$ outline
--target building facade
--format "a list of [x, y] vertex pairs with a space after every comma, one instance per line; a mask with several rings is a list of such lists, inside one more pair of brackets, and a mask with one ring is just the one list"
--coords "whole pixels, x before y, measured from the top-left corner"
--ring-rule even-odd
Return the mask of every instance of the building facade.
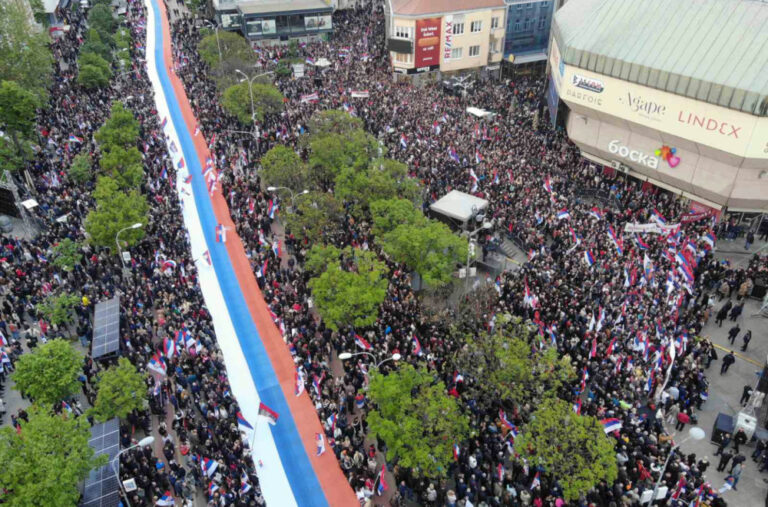
[[223, 30], [240, 31], [253, 45], [263, 45], [284, 44], [291, 40], [302, 42], [318, 41], [332, 31], [332, 14], [334, 6], [322, 0], [302, 0], [290, 2], [278, 2], [274, 0], [212, 0], [214, 17], [218, 26]]
[[479, 71], [498, 72], [503, 54], [504, 31], [506, 10], [502, 0], [476, 0], [457, 9], [455, 3], [445, 0], [391, 0], [392, 10], [388, 16], [387, 41], [394, 74], [429, 77], [435, 79], [443, 76]]
[[[619, 0], [571, 0], [556, 13], [549, 57], [550, 82], [547, 97], [551, 120], [566, 128], [569, 137], [580, 149], [583, 156], [595, 163], [685, 197], [701, 209], [757, 214], [768, 210], [768, 53], [762, 49], [768, 45], [768, 4], [735, 0], [646, 0], [634, 4]], [[674, 13], [676, 24], [654, 23], [654, 17]]]
[[524, 0], [507, 0], [507, 17], [505, 34], [504, 55], [505, 62], [516, 66], [546, 61], [555, 1], [549, 0], [528, 1]]

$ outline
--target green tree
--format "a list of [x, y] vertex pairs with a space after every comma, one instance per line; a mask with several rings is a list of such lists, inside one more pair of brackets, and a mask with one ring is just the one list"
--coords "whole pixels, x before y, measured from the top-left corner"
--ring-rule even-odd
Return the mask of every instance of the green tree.
[[98, 31], [94, 29], [89, 29], [86, 34], [86, 39], [80, 50], [80, 54], [95, 54], [99, 56], [103, 59], [109, 62], [112, 62], [112, 49], [107, 41], [102, 40], [102, 37]]
[[379, 200], [371, 202], [370, 207], [373, 224], [373, 231], [376, 236], [381, 236], [395, 229], [400, 225], [422, 225], [426, 220], [422, 212], [415, 207], [412, 201], [399, 198], [392, 198], [394, 199]]
[[122, 146], [116, 145], [108, 145], [109, 147], [102, 156], [99, 163], [102, 170], [105, 174], [113, 178], [123, 190], [140, 187], [144, 175], [141, 154], [137, 148], [133, 146], [126, 150]]
[[40, 407], [33, 406], [28, 409], [29, 422], [22, 421], [22, 429], [19, 435], [11, 426], [0, 427], [0, 459], [4, 464], [3, 474], [0, 474], [0, 487], [4, 492], [4, 501], [10, 506], [36, 506], [67, 507], [76, 505], [80, 496], [78, 485], [92, 469], [107, 464], [107, 455], [96, 456], [88, 443], [90, 438], [90, 426], [84, 417], [64, 417], [50, 414]]
[[342, 250], [332, 245], [318, 244], [311, 248], [305, 260], [304, 267], [308, 272], [315, 276], [321, 275], [331, 263], [339, 263], [342, 256]]
[[[109, 84], [110, 76], [104, 73], [103, 69], [93, 65], [85, 64], [80, 66], [77, 79], [78, 84], [87, 89], [106, 88]], [[90, 55], [94, 53], [86, 53]]]
[[361, 130], [356, 130], [343, 134], [330, 134], [311, 138], [309, 163], [311, 176], [318, 185], [329, 186], [341, 172], [345, 168], [361, 170], [367, 167], [372, 158], [378, 154], [379, 145], [375, 138]]
[[[113, 179], [106, 176], [98, 177], [96, 188], [93, 195], [97, 202], [96, 209], [91, 211], [86, 218], [85, 227], [92, 243], [112, 249], [115, 245], [115, 239], [117, 232], [136, 223], [148, 224], [148, 205], [144, 196], [134, 189], [128, 193], [120, 191], [118, 183]], [[124, 244], [131, 245], [139, 241], [144, 235], [143, 228], [125, 230], [121, 233], [120, 239]]]
[[37, 304], [36, 310], [48, 321], [56, 325], [69, 324], [74, 321], [73, 309], [80, 303], [80, 297], [73, 294], [49, 295], [45, 300]]
[[[31, 159], [34, 153], [30, 145], [29, 141], [23, 139], [18, 148], [13, 142], [11, 138], [0, 135], [0, 171], [8, 170], [13, 171], [18, 170], [24, 166], [25, 160]], [[21, 147], [21, 152], [17, 149]]]
[[515, 449], [533, 465], [542, 466], [547, 474], [558, 480], [563, 489], [564, 498], [568, 501], [576, 501], [578, 497], [602, 481], [612, 484], [619, 475], [615, 455], [615, 441], [604, 433], [601, 423], [594, 417], [576, 415], [569, 403], [552, 397], [544, 401], [533, 414], [530, 422], [524, 426], [520, 434], [515, 438]]
[[287, 227], [298, 239], [312, 243], [322, 241], [325, 236], [333, 234], [340, 229], [343, 212], [341, 204], [336, 200], [332, 194], [323, 192], [311, 192], [305, 195], [297, 196], [295, 209], [285, 215]]
[[310, 134], [315, 139], [328, 135], [334, 134], [343, 135], [358, 130], [362, 130], [364, 126], [363, 122], [360, 118], [354, 117], [342, 110], [327, 110], [323, 111], [319, 111], [312, 115], [308, 123]]
[[0, 126], [5, 132], [9, 133], [16, 149], [17, 155], [23, 156], [23, 149], [24, 139], [32, 134], [35, 128], [36, 110], [40, 104], [38, 98], [30, 91], [22, 87], [19, 83], [12, 81], [1, 81], [0, 86]]
[[294, 150], [283, 145], [277, 145], [271, 149], [262, 157], [260, 162], [262, 167], [260, 174], [265, 185], [270, 186], [282, 186], [290, 188], [295, 192], [300, 192], [308, 187], [308, 172], [306, 166]]
[[39, 346], [31, 352], [20, 356], [15, 365], [15, 371], [12, 376], [15, 383], [15, 389], [30, 397], [40, 406], [49, 407], [78, 391], [80, 387], [78, 377], [81, 371], [82, 357], [66, 340], [56, 339]]
[[32, 24], [26, 0], [2, 0], [0, 4], [0, 74], [3, 80], [14, 81], [23, 89], [28, 91], [35, 95], [40, 103], [45, 102], [51, 80], [53, 58], [49, 46], [50, 40], [47, 30], [41, 30]]
[[416, 368], [406, 362], [395, 372], [383, 375], [373, 371], [368, 393], [374, 407], [367, 417], [371, 436], [378, 436], [387, 444], [387, 460], [397, 459], [400, 466], [413, 471], [416, 475], [431, 478], [443, 478], [453, 458], [452, 445], [463, 440], [469, 435], [469, 418], [462, 413], [456, 400], [447, 394], [445, 385], [424, 367]]
[[352, 325], [360, 327], [374, 323], [378, 317], [379, 307], [386, 297], [388, 283], [387, 279], [388, 273], [386, 264], [378, 260], [373, 252], [348, 247], [343, 250], [341, 261], [337, 260], [327, 263], [324, 273], [310, 279], [309, 286], [312, 292], [317, 310], [327, 326], [336, 331], [340, 326]]
[[335, 181], [334, 193], [337, 198], [352, 205], [353, 214], [360, 219], [368, 215], [370, 203], [377, 200], [388, 199], [399, 197], [409, 200], [414, 200], [418, 194], [418, 183], [407, 175], [407, 166], [397, 161], [389, 159], [374, 159], [365, 170], [356, 170], [348, 167], [342, 168]]
[[88, 24], [90, 28], [97, 31], [102, 41], [110, 46], [113, 43], [112, 38], [117, 26], [117, 20], [113, 17], [111, 8], [107, 5], [102, 4], [98, 4], [93, 6], [88, 14]]
[[72, 271], [77, 264], [82, 260], [81, 245], [68, 238], [65, 238], [53, 247], [53, 256], [52, 263], [56, 266], [67, 272]]
[[133, 364], [126, 358], [119, 358], [117, 366], [112, 366], [104, 372], [98, 382], [98, 391], [96, 401], [93, 408], [93, 413], [96, 420], [102, 422], [118, 417], [122, 419], [134, 410], [139, 410], [143, 408], [147, 397], [147, 386], [145, 382], [146, 375], [139, 372]]
[[86, 153], [81, 153], [76, 155], [70, 165], [68, 172], [71, 179], [78, 184], [83, 184], [93, 179], [92, 168], [92, 161], [90, 156]]
[[[218, 43], [216, 34], [212, 34], [204, 37], [198, 44], [198, 53], [203, 61], [213, 69], [219, 68], [219, 44], [223, 61], [233, 61], [252, 64], [256, 59], [253, 50], [245, 39], [238, 33], [220, 30], [218, 32]], [[249, 68], [253, 65], [243, 65], [239, 68]]]
[[246, 125], [252, 123], [252, 114], [250, 93], [252, 87], [253, 97], [253, 113], [259, 121], [263, 120], [265, 115], [270, 114], [275, 114], [281, 111], [283, 107], [283, 96], [275, 86], [270, 84], [254, 83], [250, 89], [248, 83], [240, 83], [231, 86], [224, 91], [222, 102], [224, 109], [237, 118], [242, 123]]
[[464, 385], [466, 394], [477, 401], [480, 406], [487, 409], [499, 403], [509, 406], [540, 402], [543, 397], [553, 395], [562, 384], [573, 379], [575, 375], [568, 356], [558, 357], [557, 347], [543, 347], [539, 345], [534, 351], [528, 337], [534, 333], [534, 329], [519, 318], [504, 314], [497, 314], [494, 332], [476, 331], [467, 332], [455, 327], [451, 331], [457, 342], [465, 344], [456, 353], [452, 361], [453, 368], [462, 373], [467, 380]]
[[452, 275], [458, 264], [466, 262], [468, 244], [466, 239], [455, 235], [445, 224], [432, 220], [426, 220], [423, 224], [415, 225], [404, 224], [376, 239], [385, 252], [398, 262], [402, 263], [418, 273], [426, 284], [432, 286], [438, 286], [450, 282]]
[[122, 102], [116, 101], [112, 105], [110, 116], [108, 120], [98, 129], [94, 136], [98, 144], [104, 149], [109, 149], [114, 146], [119, 146], [124, 148], [128, 148], [136, 145], [139, 134], [139, 123], [134, 117], [131, 111], [126, 109]]

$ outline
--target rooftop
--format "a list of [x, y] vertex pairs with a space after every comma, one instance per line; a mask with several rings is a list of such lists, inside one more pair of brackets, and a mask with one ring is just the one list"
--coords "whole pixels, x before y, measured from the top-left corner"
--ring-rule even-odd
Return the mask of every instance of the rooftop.
[[416, 16], [430, 14], [437, 14], [476, 10], [501, 7], [505, 6], [504, 0], [473, 0], [470, 2], [454, 0], [391, 0], [393, 10], [396, 15], [411, 16]]
[[259, 14], [281, 12], [279, 13], [290, 12], [317, 11], [326, 10], [330, 11], [332, 8], [329, 4], [322, 0], [297, 0], [288, 2], [275, 0], [250, 0], [252, 1], [240, 2], [237, 3], [238, 10], [244, 14]]
[[761, 116], [768, 116], [768, 4], [757, 0], [570, 0], [556, 13], [553, 33], [563, 60], [567, 64], [594, 72], [729, 108]]

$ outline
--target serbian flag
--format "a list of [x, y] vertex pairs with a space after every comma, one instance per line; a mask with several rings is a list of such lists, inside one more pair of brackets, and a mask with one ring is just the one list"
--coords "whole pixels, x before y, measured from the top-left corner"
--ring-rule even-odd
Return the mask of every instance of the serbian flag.
[[368, 351], [372, 349], [372, 347], [369, 342], [367, 342], [364, 338], [357, 334], [355, 334], [355, 344], [360, 348], [366, 351]]
[[253, 430], [253, 428], [251, 424], [247, 421], [241, 412], [237, 412], [236, 414], [238, 425], [238, 426], [252, 430]]
[[184, 181], [185, 184], [190, 184], [192, 180], [193, 177], [192, 174], [188, 174]]
[[453, 456], [455, 461], [458, 461], [460, 456], [460, 448], [458, 444], [454, 442], [453, 447]]
[[449, 157], [457, 163], [459, 163], [460, 159], [454, 147], [450, 146], [448, 150]]
[[475, 159], [477, 164], [478, 164], [484, 161], [484, 158], [479, 151], [479, 150], [476, 149], [475, 152]]
[[266, 417], [269, 423], [273, 425], [276, 424], [279, 417], [279, 414], [272, 410], [268, 406], [261, 402], [260, 401], [258, 415]]
[[165, 167], [163, 167], [163, 169], [160, 176], [162, 177], [160, 178], [164, 180], [168, 179], [168, 175], [167, 168]]
[[609, 434], [621, 430], [622, 426], [622, 422], [616, 418], [607, 418], [600, 421], [603, 427], [605, 434]]
[[169, 259], [167, 259], [163, 261], [162, 266], [162, 270], [164, 271], [170, 269], [174, 269], [177, 267], [177, 263], [173, 260]]
[[714, 248], [716, 241], [716, 237], [712, 231], [710, 231], [700, 239], [708, 246], [705, 248], [710, 249]]
[[177, 164], [177, 166], [179, 169], [183, 169], [185, 167], [185, 163], [183, 158], [181, 158]]
[[324, 454], [326, 452], [324, 435], [321, 433], [316, 433], [315, 439], [316, 441], [316, 446], [317, 450], [316, 452], [316, 456], [320, 456]]
[[166, 126], [168, 122], [168, 118], [166, 117], [164, 117], [161, 123], [161, 129], [164, 129]]
[[608, 234], [616, 249], [620, 256], [621, 254], [622, 256], [623, 252], [622, 244], [619, 238], [617, 237], [613, 228], [611, 225], [608, 225]]
[[666, 220], [657, 209], [653, 208], [651, 215], [651, 219], [655, 221], [658, 225], [662, 226], [666, 225]]
[[69, 135], [68, 140], [71, 143], [76, 143], [80, 144], [83, 143], [83, 139], [74, 135]]
[[550, 178], [547, 176], [544, 180], [543, 186], [546, 192], [550, 194], [552, 194], [552, 189], [551, 185]]
[[591, 252], [591, 251], [588, 250], [584, 252], [584, 259], [587, 264], [591, 267], [595, 263], [594, 258]]
[[603, 218], [603, 216], [599, 208], [595, 207], [594, 206], [588, 214], [593, 217], [599, 220]]
[[158, 506], [175, 506], [175, 501], [173, 496], [170, 491], [166, 491], [163, 496], [159, 498], [155, 505]]
[[358, 393], [355, 397], [355, 403], [357, 407], [361, 409], [364, 407], [365, 403], [365, 397], [362, 393]]
[[567, 209], [563, 209], [557, 212], [557, 219], [559, 220], [566, 219], [570, 219], [570, 214]]
[[212, 265], [212, 262], [209, 250], [206, 250], [203, 254], [203, 255], [209, 266]]
[[413, 353], [418, 356], [420, 357], [423, 353], [422, 348], [418, 339], [414, 334], [412, 337], [413, 349]]
[[226, 228], [222, 225], [224, 224], [218, 224], [216, 227], [216, 242], [226, 243]]
[[400, 139], [400, 144], [403, 150], [407, 148], [407, 139], [405, 135], [406, 134], [401, 134]]
[[176, 341], [166, 336], [163, 340], [163, 352], [166, 357], [171, 358], [178, 354], [178, 351]]
[[166, 375], [167, 370], [167, 366], [163, 357], [156, 353], [155, 353], [150, 360], [147, 367], [151, 370], [161, 375]]
[[531, 485], [530, 489], [532, 490], [541, 485], [540, 480], [540, 473], [541, 472], [537, 471]]
[[298, 370], [296, 370], [295, 375], [295, 395], [300, 396], [305, 390], [305, 386], [304, 375]]
[[315, 65], [315, 61], [313, 58], [309, 57], [308, 56], [305, 60], [305, 63], [311, 65]]
[[208, 494], [210, 499], [214, 496], [215, 492], [219, 490], [219, 486], [217, 485], [212, 481], [209, 483], [208, 490]]
[[203, 458], [201, 462], [201, 469], [204, 475], [210, 478], [214, 474], [218, 466], [219, 465], [217, 461], [207, 458]]
[[649, 246], [643, 239], [638, 233], [634, 234], [634, 238], [635, 242], [640, 250], [646, 250], [650, 248]]
[[591, 359], [595, 357], [597, 352], [597, 342], [596, 338], [593, 338], [591, 348], [589, 354], [589, 359]]
[[379, 474], [379, 478], [377, 490], [378, 495], [382, 495], [385, 490], [386, 492], [389, 488], [385, 477], [387, 469], [386, 468], [386, 464], [384, 463], [381, 470]]
[[197, 136], [200, 134], [200, 129], [198, 125], [195, 126], [194, 134], [192, 135]]
[[580, 415], [581, 411], [582, 403], [581, 397], [580, 399], [579, 397], [573, 405], [573, 408], [574, 412], [578, 415]]
[[327, 418], [326, 422], [327, 422], [330, 429], [332, 436], [335, 432], [337, 418], [337, 414], [333, 413], [330, 417]]
[[270, 199], [268, 206], [268, 215], [270, 219], [274, 219], [276, 213], [278, 209], [278, 204], [274, 202]]
[[497, 467], [497, 478], [500, 482], [503, 481], [504, 477], [505, 470], [502, 464], [498, 462]]
[[499, 418], [501, 421], [502, 425], [506, 427], [507, 429], [512, 430], [516, 426], [510, 422], [507, 417], [505, 413], [502, 409], [499, 409]]
[[281, 254], [281, 249], [279, 243], [279, 241], [276, 241], [272, 243], [271, 247], [274, 254], [277, 258], [279, 258]]

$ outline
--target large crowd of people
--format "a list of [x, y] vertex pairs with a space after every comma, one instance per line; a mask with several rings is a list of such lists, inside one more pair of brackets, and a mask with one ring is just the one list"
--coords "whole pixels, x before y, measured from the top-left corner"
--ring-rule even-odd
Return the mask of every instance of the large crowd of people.
[[[93, 305], [120, 295], [121, 323], [120, 353], [147, 375], [148, 409], [131, 413], [121, 424], [121, 444], [124, 449], [139, 441], [142, 433], [159, 435], [154, 444], [122, 454], [120, 471], [122, 479], [135, 478], [137, 489], [127, 493], [131, 505], [153, 505], [168, 492], [192, 506], [198, 495], [209, 497], [213, 505], [264, 505], [254, 466], [237, 422], [238, 404], [231, 394], [226, 371], [197, 281], [177, 196], [171, 179], [160, 177], [164, 170], [176, 174], [169, 158], [144, 61], [146, 14], [142, 1], [133, 0], [122, 19], [131, 32], [134, 43], [130, 49], [134, 67], [115, 77], [109, 87], [88, 90], [76, 83], [78, 54], [87, 28], [87, 8], [61, 11], [69, 29], [53, 40], [51, 48], [59, 64], [55, 67], [49, 102], [37, 116], [40, 147], [28, 168], [36, 187], [28, 191], [40, 204], [31, 212], [38, 231], [34, 238], [2, 238], [1, 290], [0, 327], [11, 345], [6, 349], [12, 364], [19, 355], [51, 339], [79, 336], [86, 349], [81, 379], [84, 401], [70, 400], [75, 413], [82, 414], [84, 404], [95, 401], [98, 375], [115, 360], [92, 359], [89, 352]], [[121, 100], [139, 122], [140, 138], [137, 146], [143, 153], [144, 179], [140, 189], [150, 204], [149, 222], [142, 225], [145, 237], [130, 249], [131, 265], [124, 276], [116, 252], [90, 245], [84, 235], [84, 219], [95, 203], [91, 195], [94, 183], [78, 184], [68, 177], [67, 168], [78, 153], [89, 153], [97, 167], [99, 152], [92, 135], [108, 119], [112, 102]], [[75, 293], [83, 299], [76, 309], [77, 321], [68, 327], [49, 324], [35, 307], [50, 294]], [[162, 350], [164, 338], [174, 339], [179, 331], [186, 331], [193, 340], [168, 357], [166, 376], [147, 369], [151, 356]], [[79, 243], [81, 260], [68, 272], [53, 263], [53, 247], [66, 238]], [[13, 424], [23, 426], [26, 412], [12, 413]], [[177, 264], [172, 270], [161, 263], [168, 258]]]
[[[307, 384], [322, 422], [337, 413], [337, 425], [327, 427], [329, 441], [361, 503], [372, 502], [385, 442], [367, 442], [366, 406], [355, 403], [372, 362], [362, 357], [344, 363], [343, 376], [334, 375], [330, 366], [338, 352], [356, 349], [352, 330], [332, 331], [313, 315], [303, 262], [307, 250], [268, 215], [268, 202], [280, 199], [263, 188], [256, 169], [260, 157], [278, 143], [297, 148], [311, 116], [322, 109], [344, 109], [357, 116], [423, 186], [424, 206], [453, 188], [487, 197], [496, 237], [512, 237], [529, 255], [520, 269], [500, 276], [498, 300], [487, 314], [513, 313], [553, 332], [558, 353], [569, 356], [578, 374], [570, 398], [584, 414], [618, 418], [622, 424], [615, 436], [619, 475], [614, 484], [602, 483], [584, 494], [578, 505], [636, 505], [645, 490], [652, 489], [673, 444], [671, 423], [681, 431], [706, 401], [713, 345], [698, 334], [717, 306], [744, 299], [755, 273], [768, 269], [768, 259], [755, 256], [746, 268], [734, 269], [712, 256], [710, 236], [727, 235], [730, 225], [709, 219], [680, 223], [689, 210], [672, 196], [611, 175], [583, 161], [563, 133], [533, 119], [542, 104], [545, 81], [533, 77], [482, 85], [467, 98], [444, 94], [436, 84], [421, 87], [393, 80], [384, 38], [383, 6], [367, 4], [334, 13], [334, 32], [329, 41], [301, 45], [301, 56], [333, 62], [327, 71], [309, 66], [306, 79], [280, 78], [277, 83], [287, 99], [283, 113], [265, 118], [254, 137], [221, 107], [220, 96], [196, 50], [201, 35], [192, 20], [183, 18], [173, 25], [174, 58], [204, 135], [211, 141], [223, 191], [266, 300], [281, 325], [305, 379], [325, 378], [318, 390]], [[41, 146], [29, 168], [38, 205], [32, 212], [41, 229], [34, 239], [3, 239], [1, 324], [11, 361], [43, 340], [71, 336], [70, 330], [48, 324], [35, 309], [48, 294], [76, 291], [82, 298], [75, 326], [84, 343], [88, 343], [93, 305], [118, 294], [121, 302], [121, 354], [143, 371], [166, 339], [186, 330], [196, 343], [168, 356], [167, 375], [148, 375], [149, 408], [132, 413], [120, 427], [123, 448], [139, 440], [137, 433], [159, 433], [162, 442], [121, 456], [121, 477], [136, 479], [137, 489], [128, 494], [132, 505], [153, 505], [168, 491], [190, 503], [201, 494], [213, 505], [263, 505], [255, 469], [236, 419], [238, 408], [196, 279], [195, 262], [191, 259], [170, 163], [143, 61], [146, 13], [141, 1], [129, 1], [125, 21], [136, 43], [130, 49], [135, 66], [104, 89], [87, 90], [76, 84], [77, 58], [87, 11], [63, 12], [71, 29], [52, 43], [53, 54], [65, 64], [56, 68], [49, 102], [38, 117]], [[83, 220], [93, 206], [92, 185], [72, 182], [65, 171], [76, 154], [86, 152], [99, 159], [92, 134], [106, 121], [113, 100], [122, 100], [139, 122], [145, 175], [141, 189], [151, 206], [144, 238], [131, 249], [132, 264], [124, 276], [117, 255], [84, 242]], [[396, 497], [430, 505], [564, 505], [558, 479], [524, 465], [509, 452], [497, 407], [487, 413], [470, 411], [474, 426], [486, 429], [462, 448], [447, 480], [434, 483], [394, 465]], [[425, 363], [453, 388], [454, 376], [445, 365], [458, 346], [445, 326], [425, 318], [406, 269], [391, 264], [391, 282], [377, 322], [365, 330], [379, 362], [397, 352], [405, 362]], [[722, 495], [703, 476], [710, 463], [693, 455], [675, 454], [662, 479], [682, 506], [701, 494], [722, 505]], [[327, 240], [337, 245], [376, 249], [369, 226], [345, 215], [343, 228]], [[50, 262], [53, 246], [65, 238], [82, 242], [80, 263], [67, 273]], [[108, 363], [85, 357], [82, 381], [86, 400], [93, 401], [95, 380]], [[661, 234], [622, 236], [625, 224], [632, 223], [682, 224]], [[265, 48], [259, 52], [262, 68], [270, 70], [285, 48]], [[480, 123], [464, 111], [470, 105], [499, 113], [490, 123]], [[513, 423], [522, 427], [530, 412], [508, 413]], [[279, 258], [268, 245], [279, 238], [287, 248]], [[411, 339], [415, 330], [425, 353], [414, 354]], [[601, 202], [583, 197], [599, 191], [611, 197]], [[369, 90], [370, 98], [351, 98], [350, 90]], [[158, 259], [174, 259], [177, 268], [166, 269]], [[302, 101], [301, 96], [317, 92], [318, 101]], [[494, 472], [500, 462], [507, 471], [501, 478]], [[14, 424], [23, 425], [24, 414], [14, 414]], [[743, 463], [733, 473], [736, 484]]]
[[[327, 428], [341, 465], [362, 502], [372, 498], [377, 470], [376, 449], [365, 444], [366, 410], [354, 410], [353, 398], [365, 383], [369, 360], [346, 362], [343, 376], [334, 378], [329, 368], [335, 352], [356, 349], [350, 328], [334, 333], [311, 315], [306, 273], [300, 269], [306, 251], [287, 230], [283, 236], [291, 262], [271, 262], [265, 273], [257, 267], [276, 260], [268, 245], [279, 230], [267, 214], [267, 202], [280, 198], [265, 191], [256, 170], [259, 157], [278, 144], [290, 145], [306, 156], [299, 143], [311, 116], [319, 110], [343, 109], [362, 119], [367, 130], [387, 145], [390, 155], [407, 164], [411, 175], [422, 183], [425, 206], [454, 188], [489, 198], [497, 236], [513, 237], [528, 254], [528, 261], [517, 271], [502, 274], [499, 299], [491, 313], [510, 312], [555, 332], [558, 351], [570, 357], [579, 375], [571, 402], [581, 401], [581, 413], [622, 421], [616, 443], [619, 477], [614, 484], [602, 483], [584, 495], [581, 505], [635, 505], [644, 491], [652, 489], [673, 443], [665, 417], [681, 431], [708, 397], [706, 370], [715, 352], [711, 342], [698, 336], [719, 296], [726, 297], [768, 266], [766, 259], [755, 256], [746, 268], [734, 269], [711, 255], [715, 236], [729, 233], [730, 224], [716, 225], [713, 216], [694, 217], [677, 197], [616, 176], [582, 160], [563, 133], [533, 119], [542, 105], [545, 80], [529, 78], [477, 86], [469, 97], [448, 96], [435, 85], [417, 87], [408, 82], [393, 82], [385, 41], [382, 5], [369, 4], [334, 14], [335, 31], [329, 42], [303, 44], [298, 53], [314, 62], [324, 57], [332, 63], [326, 71], [308, 66], [308, 77], [279, 79], [277, 83], [287, 99], [284, 112], [259, 122], [255, 135], [239, 132], [243, 126], [221, 107], [219, 92], [195, 50], [201, 34], [189, 19], [173, 25], [175, 59], [203, 131], [212, 144], [232, 216], [249, 252], [265, 298], [285, 332], [285, 337], [307, 379], [326, 378], [318, 395], [308, 384], [322, 422], [337, 412], [339, 424]], [[559, 478], [546, 476], [532, 488], [536, 469], [525, 467], [504, 450], [506, 431], [494, 412], [470, 414], [477, 427], [495, 427], [462, 446], [459, 460], [448, 481], [436, 485], [396, 466], [395, 477], [399, 495], [430, 505], [561, 505]], [[451, 342], [448, 330], [424, 318], [403, 266], [392, 266], [390, 288], [376, 324], [366, 329], [378, 361], [399, 352], [407, 362], [425, 362], [452, 387], [453, 371], [445, 371], [446, 359], [462, 344]], [[673, 457], [663, 481], [682, 505], [698, 494], [722, 505], [718, 487], [702, 478], [708, 462], [691, 455]], [[370, 229], [345, 214], [343, 231], [325, 239], [339, 246], [375, 247]], [[622, 234], [627, 223], [655, 223], [666, 227], [661, 234]], [[271, 69], [287, 48], [257, 49], [262, 70]], [[482, 123], [464, 111], [470, 105], [499, 113], [492, 122]], [[413, 354], [412, 333], [422, 338], [423, 355]], [[351, 90], [368, 90], [370, 98], [351, 98]], [[493, 472], [500, 461], [508, 471], [500, 480]], [[513, 423], [522, 424], [530, 413], [513, 413]], [[600, 194], [609, 196], [598, 203], [583, 196]], [[316, 92], [318, 101], [301, 100]]]

